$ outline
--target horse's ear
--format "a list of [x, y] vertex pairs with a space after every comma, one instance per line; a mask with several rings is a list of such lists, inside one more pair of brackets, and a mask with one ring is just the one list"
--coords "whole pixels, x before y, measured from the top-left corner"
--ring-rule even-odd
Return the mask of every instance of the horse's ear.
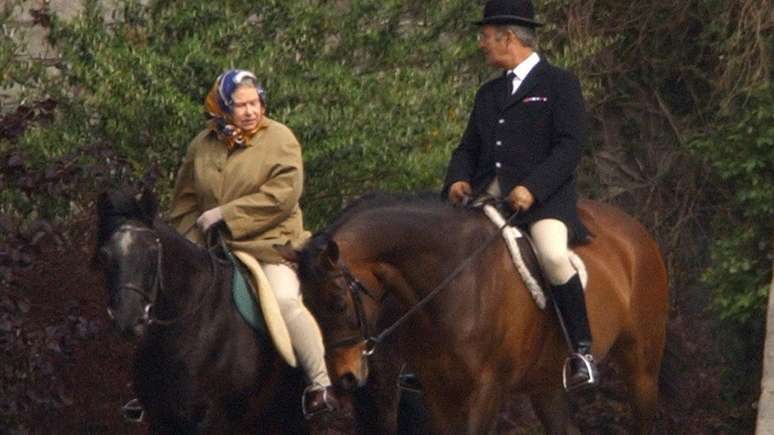
[[157, 215], [158, 211], [158, 202], [156, 197], [152, 190], [147, 187], [143, 189], [138, 201], [144, 220], [150, 225], [152, 225]]
[[273, 247], [280, 255], [285, 260], [296, 264], [300, 263], [301, 259], [300, 251], [293, 248], [290, 242], [288, 242], [284, 245], [275, 244]]
[[320, 259], [322, 264], [330, 269], [334, 269], [339, 260], [339, 248], [336, 242], [332, 240], [328, 240], [327, 244], [325, 248], [321, 253]]

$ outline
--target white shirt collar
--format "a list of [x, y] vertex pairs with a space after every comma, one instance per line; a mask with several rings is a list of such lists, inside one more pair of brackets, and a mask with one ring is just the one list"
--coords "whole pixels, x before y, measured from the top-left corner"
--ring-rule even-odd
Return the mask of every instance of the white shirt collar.
[[516, 80], [523, 81], [531, 70], [539, 63], [540, 59], [539, 55], [535, 52], [532, 52], [530, 55], [513, 69], [508, 72], [513, 72], [516, 76]]

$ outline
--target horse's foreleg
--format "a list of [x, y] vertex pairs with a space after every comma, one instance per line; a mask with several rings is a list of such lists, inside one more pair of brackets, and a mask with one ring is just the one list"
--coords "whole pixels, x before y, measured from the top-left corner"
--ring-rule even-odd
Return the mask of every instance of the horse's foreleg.
[[364, 434], [396, 434], [398, 429], [398, 408], [399, 394], [397, 382], [399, 371], [399, 365], [388, 356], [383, 354], [372, 359], [372, 368], [367, 385], [355, 394], [353, 404], [356, 416], [357, 432]]
[[472, 394], [470, 403], [467, 428], [467, 433], [472, 435], [479, 434], [490, 434], [494, 430], [496, 423], [496, 418], [501, 406], [503, 393], [503, 385], [499, 382], [492, 381], [481, 385]]
[[451, 382], [447, 384], [428, 386], [424, 394], [424, 402], [431, 415], [432, 433], [455, 435], [463, 434], [474, 435], [484, 435], [492, 433], [496, 425], [496, 418], [502, 402], [503, 392], [502, 384], [493, 381], [476, 383], [468, 381], [463, 383]]
[[576, 435], [580, 435], [580, 430], [573, 424], [569, 403], [565, 392], [560, 386], [547, 391], [540, 391], [532, 393], [529, 396], [535, 413], [542, 424], [547, 434], [552, 435], [563, 435], [567, 434]]
[[397, 415], [398, 397], [397, 386], [391, 387], [387, 386], [387, 390], [378, 388], [369, 382], [366, 386], [355, 392], [353, 396], [353, 405], [355, 416], [356, 433], [363, 434], [393, 434], [397, 433]]

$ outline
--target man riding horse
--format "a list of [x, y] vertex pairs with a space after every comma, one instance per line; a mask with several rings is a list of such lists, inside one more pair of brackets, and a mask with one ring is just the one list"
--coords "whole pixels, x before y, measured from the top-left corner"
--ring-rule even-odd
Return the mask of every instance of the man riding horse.
[[578, 217], [575, 173], [585, 138], [584, 126], [585, 110], [579, 82], [574, 74], [550, 64], [538, 54], [535, 29], [543, 25], [534, 19], [534, 11], [530, 0], [489, 0], [485, 6], [483, 19], [475, 23], [480, 27], [478, 41], [489, 65], [506, 70], [502, 75], [482, 85], [477, 94], [466, 130], [449, 163], [443, 193], [452, 204], [459, 205], [484, 195], [505, 200], [516, 215], [513, 222], [530, 231], [539, 261], [551, 286], [551, 295], [560, 314], [573, 350], [571, 369], [572, 373], [567, 383], [568, 390], [592, 386], [598, 382], [597, 370], [591, 354], [592, 340], [581, 281], [568, 256], [568, 241], [584, 242], [590, 235]]

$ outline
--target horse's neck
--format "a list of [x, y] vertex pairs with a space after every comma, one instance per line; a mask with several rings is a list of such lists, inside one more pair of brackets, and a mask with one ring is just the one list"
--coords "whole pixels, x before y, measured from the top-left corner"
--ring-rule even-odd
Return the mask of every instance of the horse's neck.
[[167, 312], [171, 316], [179, 316], [191, 310], [198, 310], [212, 306], [212, 300], [220, 296], [220, 285], [224, 281], [220, 278], [223, 273], [223, 267], [206, 250], [191, 243], [170, 229], [166, 231], [160, 231], [163, 249], [162, 280], [162, 286], [158, 299], [159, 308]]
[[[513, 312], [522, 316], [517, 322], [544, 322], [546, 317], [535, 308], [529, 292], [518, 275], [512, 267], [498, 268], [498, 265], [510, 266], [510, 261], [496, 261], [498, 256], [508, 256], [503, 244], [495, 240], [478, 255], [473, 254], [498, 229], [485, 218], [456, 213], [458, 220], [444, 216], [411, 215], [410, 211], [402, 216], [390, 216], [386, 214], [372, 220], [370, 226], [363, 220], [340, 234], [349, 252], [353, 261], [365, 267], [369, 264], [374, 265], [370, 271], [381, 281], [387, 284], [388, 291], [396, 295], [402, 306], [397, 312], [404, 312], [427, 297], [431, 298], [423, 311], [426, 315], [425, 324], [432, 324], [434, 328], [448, 323], [450, 329], [463, 335], [485, 332], [489, 324], [498, 322], [498, 316], [510, 317]], [[505, 305], [511, 308], [510, 314], [499, 308]]]
[[453, 209], [436, 207], [427, 209], [411, 208], [405, 210], [390, 208], [360, 215], [347, 226], [341, 228], [336, 239], [344, 241], [356, 257], [387, 261], [399, 269], [444, 270], [465, 260], [484, 240], [490, 234], [497, 229], [482, 216]]

